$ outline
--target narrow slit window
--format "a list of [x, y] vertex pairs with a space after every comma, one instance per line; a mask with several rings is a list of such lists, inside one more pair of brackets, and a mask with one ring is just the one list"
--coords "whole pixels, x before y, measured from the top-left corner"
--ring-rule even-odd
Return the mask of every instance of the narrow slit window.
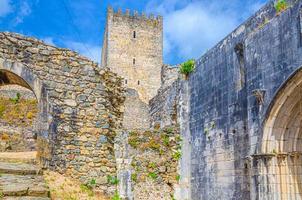
[[140, 85], [140, 81], [138, 79], [138, 85]]
[[133, 31], [133, 38], [136, 38], [136, 31]]
[[134, 57], [133, 59], [133, 65], [137, 64], [136, 63], [136, 59]]
[[128, 81], [127, 83], [127, 79], [125, 79], [125, 83], [127, 86]]

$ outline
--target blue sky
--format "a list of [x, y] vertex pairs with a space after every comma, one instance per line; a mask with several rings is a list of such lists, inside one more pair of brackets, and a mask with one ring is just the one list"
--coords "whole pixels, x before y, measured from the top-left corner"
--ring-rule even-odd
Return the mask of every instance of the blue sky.
[[106, 14], [106, 9], [108, 5], [118, 8], [142, 11], [148, 13], [161, 14], [164, 18], [164, 62], [168, 64], [174, 64], [182, 62], [187, 59], [200, 57], [206, 50], [212, 47], [230, 32], [267, 2], [267, 0], [168, 0], [58, 0], [0, 0], [0, 31], [6, 31], [15, 32], [30, 36], [36, 37], [50, 44], [60, 47], [69, 48], [78, 52], [100, 63], [101, 51]]

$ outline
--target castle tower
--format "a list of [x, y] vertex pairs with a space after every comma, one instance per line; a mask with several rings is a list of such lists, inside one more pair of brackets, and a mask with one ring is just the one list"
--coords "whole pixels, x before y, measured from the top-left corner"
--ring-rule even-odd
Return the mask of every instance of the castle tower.
[[116, 13], [112, 8], [108, 8], [107, 15], [107, 19], [102, 52], [102, 66], [110, 68], [114, 72], [125, 79], [125, 87], [135, 89], [139, 94], [140, 99], [146, 103], [153, 97], [156, 95], [161, 83], [161, 69], [163, 62], [163, 21], [161, 16], [156, 17], [152, 16], [147, 17], [145, 14], [140, 15], [135, 11], [132, 15], [128, 9], [125, 14], [120, 10]]

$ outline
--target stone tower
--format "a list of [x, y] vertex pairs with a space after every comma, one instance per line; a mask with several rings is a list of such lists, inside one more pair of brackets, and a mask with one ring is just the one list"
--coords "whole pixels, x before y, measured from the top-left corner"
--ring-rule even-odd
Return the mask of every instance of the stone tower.
[[144, 14], [140, 15], [135, 11], [132, 15], [128, 9], [124, 14], [120, 9], [116, 13], [110, 6], [107, 11], [107, 19], [103, 45], [102, 54], [102, 66], [110, 68], [114, 72], [125, 79], [124, 85], [128, 88], [135, 89], [139, 94], [140, 99], [146, 103], [148, 103], [151, 98], [155, 96], [161, 84], [161, 70], [163, 63], [163, 20], [161, 16], [155, 17], [153, 15], [148, 17]]

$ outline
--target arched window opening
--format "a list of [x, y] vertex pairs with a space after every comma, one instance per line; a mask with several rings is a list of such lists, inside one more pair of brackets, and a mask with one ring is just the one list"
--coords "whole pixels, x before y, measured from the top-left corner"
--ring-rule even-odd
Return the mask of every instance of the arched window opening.
[[133, 31], [133, 38], [136, 38], [137, 34], [136, 36], [136, 31]]

